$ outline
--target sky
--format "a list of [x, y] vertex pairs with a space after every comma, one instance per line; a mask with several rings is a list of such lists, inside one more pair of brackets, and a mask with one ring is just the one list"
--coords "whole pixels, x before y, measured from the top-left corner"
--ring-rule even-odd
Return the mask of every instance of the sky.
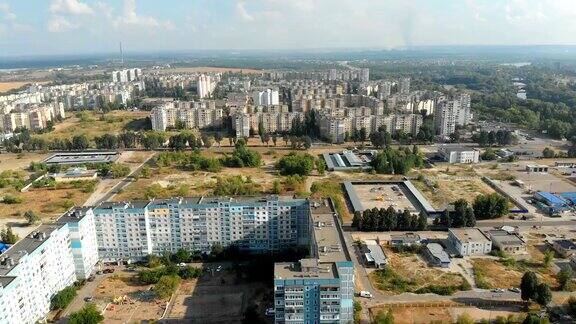
[[576, 44], [576, 0], [0, 0], [0, 56], [72, 55], [117, 52], [121, 40], [126, 52], [152, 53], [206, 49], [281, 49], [290, 50], [340, 48], [401, 48], [409, 46], [452, 45], [515, 45]]

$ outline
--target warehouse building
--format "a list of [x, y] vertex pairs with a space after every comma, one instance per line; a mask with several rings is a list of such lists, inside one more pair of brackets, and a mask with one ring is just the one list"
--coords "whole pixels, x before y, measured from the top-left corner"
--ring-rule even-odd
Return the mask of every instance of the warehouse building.
[[492, 243], [484, 233], [477, 228], [450, 228], [448, 235], [448, 241], [460, 256], [481, 255], [489, 253], [492, 248]]

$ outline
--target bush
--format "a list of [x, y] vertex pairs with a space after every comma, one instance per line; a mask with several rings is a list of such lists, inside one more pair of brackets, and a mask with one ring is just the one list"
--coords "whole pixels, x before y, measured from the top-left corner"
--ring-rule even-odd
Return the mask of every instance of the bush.
[[110, 172], [113, 178], [123, 178], [129, 175], [130, 171], [130, 168], [123, 164], [116, 163], [112, 164], [110, 168]]
[[310, 174], [314, 169], [315, 165], [315, 161], [314, 157], [308, 154], [291, 153], [281, 158], [276, 165], [276, 167], [282, 175], [295, 175], [306, 176]]
[[231, 156], [225, 156], [220, 160], [223, 165], [230, 167], [257, 167], [262, 164], [262, 160], [261, 155], [257, 152], [246, 148], [244, 141], [240, 140], [236, 143], [236, 148]]
[[101, 322], [104, 320], [104, 316], [101, 313], [97, 308], [95, 304], [91, 303], [87, 303], [82, 309], [77, 312], [70, 314], [68, 324], [96, 324]]
[[3, 199], [3, 203], [8, 204], [18, 204], [23, 202], [23, 198], [17, 196], [9, 195], [11, 194], [6, 194]]
[[138, 277], [141, 282], [145, 284], [155, 284], [160, 280], [162, 276], [166, 275], [167, 272], [165, 267], [162, 267], [153, 269], [146, 270], [142, 270], [138, 273]]
[[189, 279], [196, 278], [200, 277], [202, 273], [201, 269], [190, 266], [186, 266], [181, 268], [180, 268], [178, 272], [179, 277], [183, 279]]
[[245, 179], [241, 176], [237, 175], [238, 176], [219, 177], [215, 186], [213, 193], [218, 196], [228, 196], [251, 195], [255, 195], [259, 193], [259, 190], [256, 184], [252, 181], [250, 177]]
[[51, 303], [50, 308], [51, 310], [64, 309], [69, 305], [76, 296], [77, 294], [76, 289], [74, 286], [70, 286], [65, 288], [54, 295], [51, 299]]
[[179, 276], [173, 275], [167, 275], [161, 277], [155, 285], [153, 289], [156, 294], [159, 298], [165, 299], [170, 297], [175, 291], [179, 284], [181, 280]]

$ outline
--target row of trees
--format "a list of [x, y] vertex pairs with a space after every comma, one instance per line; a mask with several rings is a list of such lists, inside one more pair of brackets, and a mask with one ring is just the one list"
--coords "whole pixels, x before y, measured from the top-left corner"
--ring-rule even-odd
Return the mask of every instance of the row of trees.
[[459, 199], [452, 203], [439, 217], [434, 220], [434, 225], [441, 225], [447, 227], [474, 227], [477, 219], [494, 219], [502, 217], [509, 213], [509, 203], [507, 199], [496, 193], [490, 193], [492, 194], [478, 195], [471, 206], [465, 199]]
[[401, 211], [397, 211], [391, 206], [387, 208], [379, 208], [367, 209], [362, 212], [363, 213], [357, 212], [353, 215], [352, 226], [362, 231], [419, 231], [427, 229], [427, 219], [426, 214], [422, 212], [418, 215], [414, 215], [407, 210]]
[[500, 130], [496, 131], [491, 131], [489, 132], [485, 131], [481, 131], [477, 133], [473, 134], [472, 139], [473, 141], [483, 147], [496, 145], [499, 146], [511, 145], [517, 143], [517, 139], [515, 135], [511, 131], [505, 130]]

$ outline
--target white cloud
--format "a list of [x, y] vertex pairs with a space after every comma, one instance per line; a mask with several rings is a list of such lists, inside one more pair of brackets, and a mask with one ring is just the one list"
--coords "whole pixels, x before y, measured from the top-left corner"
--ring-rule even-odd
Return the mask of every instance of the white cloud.
[[248, 12], [245, 7], [245, 2], [243, 1], [238, 1], [236, 4], [236, 11], [237, 13], [243, 20], [248, 21], [253, 21], [254, 19], [254, 17], [249, 13]]
[[139, 15], [136, 11], [136, 0], [124, 0], [124, 3], [122, 15], [114, 22], [115, 26], [125, 26], [123, 27], [134, 26], [167, 29], [174, 29], [174, 25], [170, 20], [161, 21], [153, 17], [144, 15]]
[[88, 4], [80, 2], [79, 0], [53, 0], [51, 4], [49, 9], [51, 13], [58, 14], [83, 15], [89, 14], [93, 14], [94, 11]]
[[16, 16], [12, 11], [10, 5], [6, 3], [0, 3], [0, 20], [10, 21], [14, 21], [16, 20]]
[[53, 16], [48, 22], [48, 31], [55, 33], [59, 33], [69, 31], [75, 29], [79, 27], [77, 24], [71, 22], [65, 18], [61, 16]]

